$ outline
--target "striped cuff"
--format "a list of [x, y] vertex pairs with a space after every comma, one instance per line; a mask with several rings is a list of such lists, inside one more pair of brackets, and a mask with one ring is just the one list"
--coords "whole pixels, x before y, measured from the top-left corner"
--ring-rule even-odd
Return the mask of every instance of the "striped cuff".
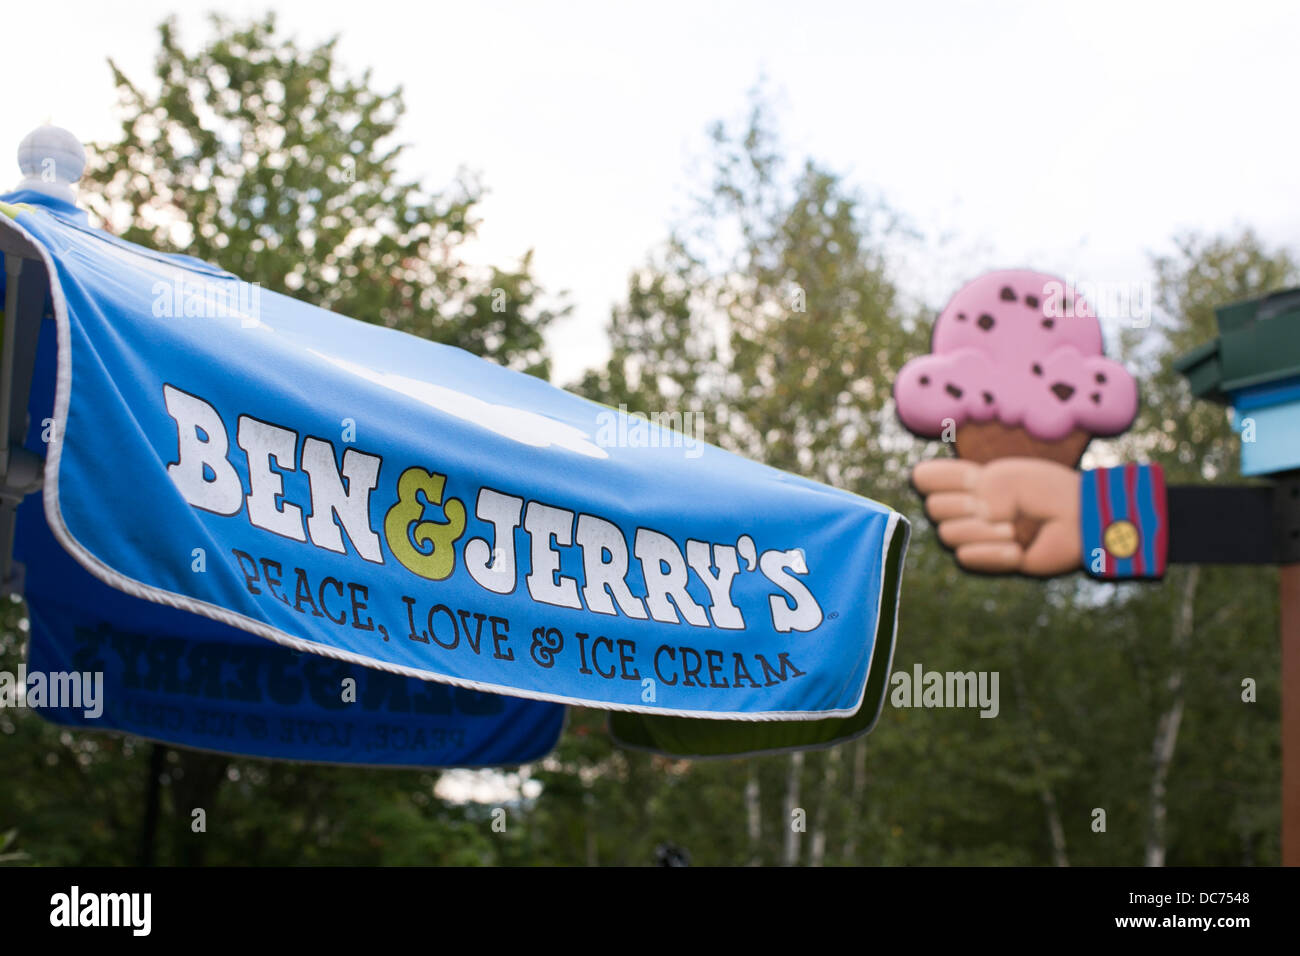
[[1104, 579], [1161, 578], [1166, 568], [1168, 547], [1168, 518], [1163, 470], [1159, 465], [1126, 464], [1118, 467], [1082, 471], [1081, 488], [1081, 533], [1085, 571], [1095, 577]]

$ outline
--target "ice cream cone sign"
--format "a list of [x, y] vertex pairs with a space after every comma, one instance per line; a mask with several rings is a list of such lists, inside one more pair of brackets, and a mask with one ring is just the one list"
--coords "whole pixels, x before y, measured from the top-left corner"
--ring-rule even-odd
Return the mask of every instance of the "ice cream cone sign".
[[1102, 579], [1160, 579], [1171, 563], [1279, 565], [1283, 688], [1283, 862], [1300, 867], [1300, 707], [1293, 689], [1300, 685], [1300, 288], [1216, 309], [1220, 335], [1175, 362], [1196, 396], [1229, 404], [1242, 439], [1244, 473], [1273, 479], [1270, 485], [1166, 485], [1160, 465], [1129, 463], [1110, 468], [1078, 469], [1091, 438], [1119, 435], [1131, 426], [1138, 411], [1138, 387], [1129, 372], [1103, 354], [1101, 327], [1090, 306], [1059, 278], [1031, 271], [999, 271], [980, 276], [959, 290], [935, 321], [930, 354], [913, 358], [899, 371], [893, 393], [903, 426], [918, 436], [944, 441], [954, 455], [919, 462], [911, 477], [942, 542], [967, 571], [1048, 577], [1080, 570]]
[[[1082, 473], [1077, 466], [1092, 437], [1119, 435], [1131, 425], [1139, 408], [1137, 383], [1122, 365], [1104, 356], [1100, 323], [1089, 304], [1060, 278], [1028, 270], [990, 272], [965, 285], [941, 312], [934, 326], [931, 354], [913, 358], [899, 372], [893, 392], [902, 424], [917, 436], [944, 440], [956, 457], [921, 462], [911, 476], [942, 542], [954, 551], [958, 563], [971, 571], [1051, 576], [1087, 567], [1088, 547], [1096, 539], [1102, 553], [1092, 570], [1105, 576], [1107, 563], [1147, 577], [1164, 563], [1163, 482], [1157, 470], [1147, 465]], [[1149, 511], [1141, 531], [1137, 518]]]

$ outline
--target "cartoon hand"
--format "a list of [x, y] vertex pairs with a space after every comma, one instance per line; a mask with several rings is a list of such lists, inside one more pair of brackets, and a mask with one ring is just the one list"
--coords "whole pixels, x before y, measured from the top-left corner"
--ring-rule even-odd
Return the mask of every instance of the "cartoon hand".
[[[1082, 546], [1080, 524], [1080, 473], [1055, 462], [1034, 458], [1003, 458], [982, 465], [961, 459], [930, 460], [917, 465], [912, 472], [912, 483], [925, 498], [926, 513], [936, 522], [940, 540], [954, 551], [959, 564], [970, 570], [993, 573], [1015, 572], [1044, 577], [1066, 573], [1082, 566]], [[1038, 532], [1027, 545], [1017, 541], [1016, 522], [1027, 520], [1038, 523]]]

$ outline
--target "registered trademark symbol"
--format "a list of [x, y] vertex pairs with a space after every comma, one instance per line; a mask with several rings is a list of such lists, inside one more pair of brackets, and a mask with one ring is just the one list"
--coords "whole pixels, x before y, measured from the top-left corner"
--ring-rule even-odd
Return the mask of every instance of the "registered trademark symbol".
[[834, 611], [827, 614], [827, 619], [833, 620], [839, 617], [838, 612]]

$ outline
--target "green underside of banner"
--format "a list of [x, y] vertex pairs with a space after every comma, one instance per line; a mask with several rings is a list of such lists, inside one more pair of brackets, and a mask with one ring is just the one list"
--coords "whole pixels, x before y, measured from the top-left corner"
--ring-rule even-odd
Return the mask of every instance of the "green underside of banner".
[[890, 543], [886, 557], [877, 630], [874, 637], [867, 685], [860, 708], [851, 716], [809, 721], [733, 721], [678, 717], [663, 717], [627, 712], [611, 712], [608, 723], [611, 736], [621, 746], [685, 758], [731, 757], [826, 747], [845, 742], [872, 730], [879, 715], [886, 694], [896, 630], [896, 621], [902, 566], [909, 534], [907, 522], [901, 522]]

